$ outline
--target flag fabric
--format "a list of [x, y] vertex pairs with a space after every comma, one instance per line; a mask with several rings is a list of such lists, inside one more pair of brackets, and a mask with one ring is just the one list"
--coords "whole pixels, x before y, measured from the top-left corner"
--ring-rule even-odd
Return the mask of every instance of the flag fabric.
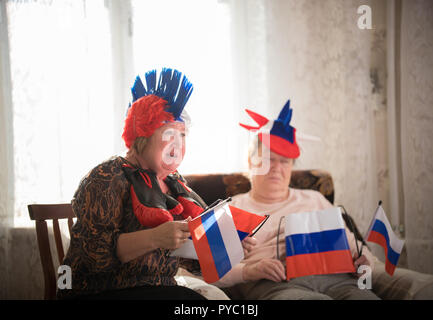
[[229, 206], [233, 219], [235, 225], [240, 239], [241, 241], [252, 233], [256, 227], [258, 227], [266, 218], [266, 217], [251, 213], [247, 211], [237, 208], [238, 207]]
[[222, 277], [244, 258], [243, 248], [240, 240], [228, 205], [226, 205], [216, 208], [195, 218], [188, 223], [192, 239], [201, 269], [203, 278], [206, 282], [211, 283], [218, 281]]
[[[255, 214], [249, 212], [229, 205], [227, 210], [230, 210], [231, 215], [241, 242], [243, 240], [248, 236], [266, 219], [266, 217]], [[191, 237], [185, 242], [185, 244], [171, 253], [172, 256], [177, 256], [185, 258], [194, 259], [198, 259]]]
[[320, 211], [288, 214], [285, 218], [286, 253], [287, 279], [310, 275], [342, 273], [356, 272], [355, 270], [346, 234], [344, 221], [341, 214], [340, 208], [335, 207]]
[[385, 254], [385, 269], [389, 275], [393, 275], [399, 258], [403, 248], [404, 244], [404, 240], [401, 240], [395, 235], [383, 209], [381, 205], [379, 205], [368, 230], [365, 237], [366, 241], [373, 242], [378, 244], [384, 248]]

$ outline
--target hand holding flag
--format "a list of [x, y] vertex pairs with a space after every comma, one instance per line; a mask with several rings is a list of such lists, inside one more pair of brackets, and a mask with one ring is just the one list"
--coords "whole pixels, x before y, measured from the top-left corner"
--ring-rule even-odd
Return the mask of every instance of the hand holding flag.
[[193, 220], [189, 222], [188, 226], [191, 233], [191, 238], [180, 248], [172, 252], [171, 256], [178, 256], [193, 259], [198, 259], [200, 264], [204, 280], [210, 283], [216, 281], [229, 271], [232, 267], [243, 259], [245, 252], [255, 244], [255, 239], [246, 237], [251, 236], [267, 221], [268, 216], [263, 217], [226, 204], [232, 199], [229, 198], [223, 201], [219, 201]]
[[186, 220], [176, 221], [169, 221], [161, 224], [153, 229], [152, 237], [155, 245], [160, 248], [169, 249], [173, 249], [181, 247], [187, 240], [189, 233], [188, 223], [191, 219], [189, 216]]
[[209, 283], [216, 282], [226, 274], [232, 267], [238, 263], [244, 258], [243, 249], [232, 217], [228, 205], [224, 204], [202, 214], [189, 222], [189, 228], [194, 246], [199, 262], [204, 280]]
[[256, 246], [257, 242], [256, 238], [252, 237], [245, 237], [244, 240], [241, 241], [242, 243], [243, 248], [244, 252], [244, 256], [245, 256]]
[[355, 271], [345, 230], [344, 222], [339, 208], [334, 207], [326, 210], [312, 212], [288, 214], [285, 218], [286, 250], [287, 279], [309, 275], [341, 273], [354, 273]]
[[[269, 216], [268, 215], [262, 216], [255, 214], [249, 212], [229, 205], [229, 209], [235, 225], [238, 234], [244, 248], [244, 253], [249, 252], [256, 243], [256, 239], [252, 237], [261, 227], [267, 220]], [[176, 250], [171, 253], [172, 256], [177, 256], [185, 258], [194, 259], [198, 259], [195, 251], [191, 236], [183, 246]], [[207, 209], [204, 213], [225, 203], [229, 201], [230, 198], [224, 201], [220, 200], [215, 202], [210, 206]]]

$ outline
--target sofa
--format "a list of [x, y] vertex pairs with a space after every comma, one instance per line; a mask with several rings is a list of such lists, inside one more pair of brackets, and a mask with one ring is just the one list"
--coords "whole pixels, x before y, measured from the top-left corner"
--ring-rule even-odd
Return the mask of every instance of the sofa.
[[[426, 274], [403, 268], [397, 268], [392, 276], [386, 273], [384, 264], [381, 260], [376, 260], [372, 277], [372, 289], [381, 299], [390, 300], [416, 300], [433, 299], [433, 275]], [[240, 193], [244, 193], [249, 191], [251, 187], [250, 181], [246, 174], [240, 173], [233, 173], [231, 174], [221, 174], [187, 175], [185, 177], [189, 186], [202, 197], [207, 204], [211, 204], [218, 199], [223, 199]], [[330, 202], [334, 204], [334, 187], [331, 174], [322, 170], [293, 170], [290, 187], [301, 189], [312, 189], [321, 192]], [[200, 293], [210, 300], [225, 300], [230, 299], [222, 290], [205, 282], [199, 277], [193, 275], [184, 269], [180, 268], [176, 278], [179, 285], [186, 286]], [[358, 229], [355, 221], [347, 213], [343, 213], [343, 217], [347, 226], [354, 234], [356, 238], [368, 246], [363, 239], [361, 234]]]

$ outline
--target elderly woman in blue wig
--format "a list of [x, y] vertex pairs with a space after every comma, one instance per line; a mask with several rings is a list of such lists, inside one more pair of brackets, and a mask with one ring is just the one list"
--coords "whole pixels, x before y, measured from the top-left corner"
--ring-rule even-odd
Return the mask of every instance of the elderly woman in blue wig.
[[202, 199], [187, 186], [183, 178], [176, 170], [183, 158], [185, 151], [185, 134], [188, 118], [184, 110], [193, 88], [188, 79], [176, 70], [163, 69], [158, 80], [155, 69], [145, 74], [146, 86], [138, 76], [132, 89], [133, 99], [128, 111], [122, 136], [128, 149], [126, 157], [115, 157], [98, 165], [83, 178], [72, 200], [72, 208], [78, 219], [72, 228], [70, 247], [62, 264], [70, 266], [72, 271], [72, 289], [57, 290], [58, 298], [108, 299], [204, 299], [201, 295], [190, 289], [177, 285], [174, 277], [180, 264], [192, 272], [200, 271], [198, 262], [170, 256], [170, 251], [180, 247], [190, 235], [187, 222], [201, 213], [206, 206]]

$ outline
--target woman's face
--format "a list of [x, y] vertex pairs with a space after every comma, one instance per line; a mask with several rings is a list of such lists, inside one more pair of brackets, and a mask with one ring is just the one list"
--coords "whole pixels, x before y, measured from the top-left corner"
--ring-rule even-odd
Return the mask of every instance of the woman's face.
[[176, 170], [184, 158], [185, 150], [185, 124], [181, 122], [170, 122], [157, 129], [150, 138], [141, 156], [144, 160], [148, 168], [153, 170], [159, 177], [164, 177]]
[[[255, 189], [265, 193], [271, 193], [275, 192], [278, 193], [282, 193], [287, 192], [288, 187], [290, 182], [293, 165], [293, 159], [287, 158], [273, 152], [269, 150], [269, 157], [263, 157], [261, 161], [266, 162], [269, 169], [266, 174], [252, 174], [252, 184], [257, 188]], [[263, 167], [263, 162], [259, 164]], [[250, 161], [250, 170], [252, 165]]]

